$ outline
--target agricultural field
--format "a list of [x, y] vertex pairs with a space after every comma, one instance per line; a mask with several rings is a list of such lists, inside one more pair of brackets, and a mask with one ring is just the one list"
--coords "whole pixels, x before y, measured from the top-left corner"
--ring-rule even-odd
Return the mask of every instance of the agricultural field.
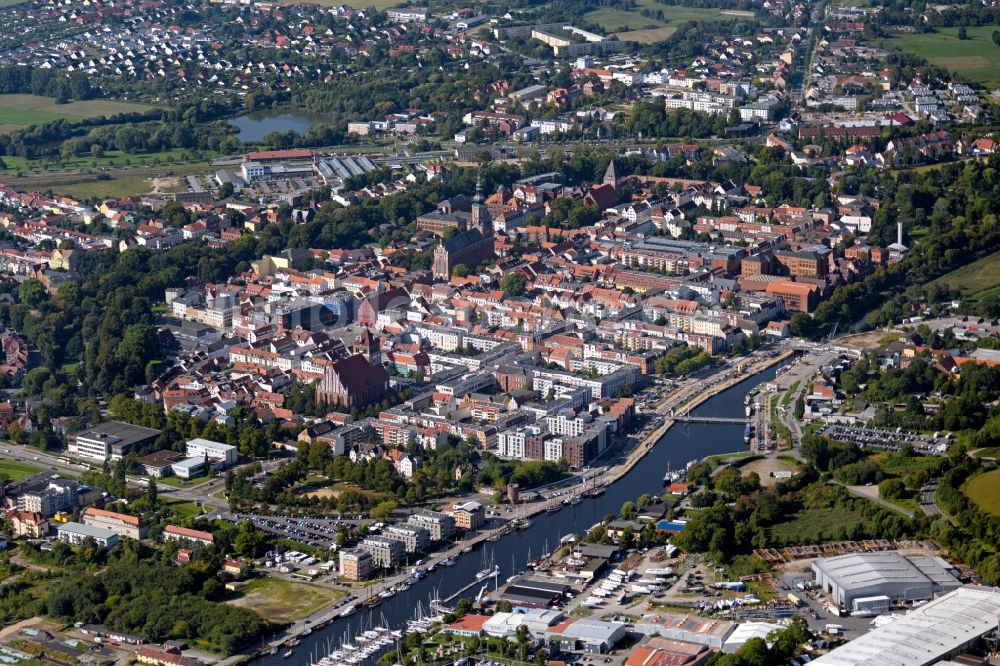
[[1000, 291], [1000, 252], [998, 252], [961, 267], [935, 280], [930, 284], [941, 284], [960, 291], [974, 301], [993, 293]]
[[993, 515], [1000, 515], [1000, 469], [997, 469], [975, 476], [964, 485], [963, 492], [984, 512]]
[[644, 44], [651, 44], [666, 40], [678, 29], [669, 25], [664, 27], [650, 28], [621, 32], [614, 35], [617, 39], [636, 42]]
[[[596, 23], [609, 33], [616, 33], [615, 37], [646, 43], [651, 43], [665, 39], [672, 35], [678, 25], [688, 21], [727, 19], [744, 19], [752, 17], [752, 13], [711, 8], [701, 8], [677, 6], [661, 4], [653, 0], [638, 0], [636, 11], [607, 7], [603, 7], [584, 14], [583, 18], [588, 22]], [[656, 18], [645, 17], [640, 12], [646, 8], [655, 14]]]
[[934, 65], [946, 68], [957, 75], [990, 88], [1000, 87], [1000, 47], [992, 42], [992, 33], [997, 26], [972, 26], [967, 28], [968, 40], [959, 40], [957, 36], [958, 28], [939, 28], [935, 33], [921, 33], [900, 35], [886, 41], [886, 45], [890, 47], [894, 46], [924, 58]]
[[227, 603], [252, 610], [271, 621], [278, 623], [288, 623], [305, 618], [327, 606], [334, 601], [345, 596], [346, 592], [316, 585], [268, 577], [253, 580], [241, 589], [241, 596]]
[[0, 131], [6, 131], [33, 124], [37, 124], [61, 119], [74, 120], [125, 113], [142, 112], [149, 111], [152, 107], [136, 103], [97, 99], [71, 102], [66, 104], [58, 104], [51, 98], [27, 94], [0, 94]]
[[43, 470], [42, 469], [25, 463], [5, 459], [0, 461], [0, 475], [4, 475], [9, 481], [19, 481]]

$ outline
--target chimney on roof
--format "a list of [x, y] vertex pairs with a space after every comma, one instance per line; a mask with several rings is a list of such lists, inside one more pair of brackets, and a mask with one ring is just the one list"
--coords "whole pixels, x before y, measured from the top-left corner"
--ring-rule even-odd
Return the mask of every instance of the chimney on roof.
[[897, 243], [902, 246], [903, 243], [903, 225], [901, 221], [897, 221]]

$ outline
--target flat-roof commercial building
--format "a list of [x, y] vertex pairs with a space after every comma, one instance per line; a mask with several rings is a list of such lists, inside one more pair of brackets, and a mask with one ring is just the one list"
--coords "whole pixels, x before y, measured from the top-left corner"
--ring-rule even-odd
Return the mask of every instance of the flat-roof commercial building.
[[581, 649], [586, 652], [596, 654], [602, 654], [608, 652], [619, 642], [623, 639], [626, 633], [626, 625], [621, 623], [612, 623], [590, 618], [575, 618], [571, 617], [556, 625], [550, 626], [545, 632], [545, 636], [548, 643], [557, 645], [564, 650], [576, 650]]
[[76, 522], [67, 522], [56, 526], [58, 540], [74, 545], [78, 545], [84, 542], [87, 538], [91, 538], [100, 548], [111, 548], [119, 542], [119, 535], [110, 530]]
[[569, 584], [548, 581], [544, 581], [531, 578], [522, 578], [507, 587], [500, 596], [502, 600], [510, 602], [513, 606], [529, 608], [544, 608], [564, 602], [564, 595], [570, 588]]
[[186, 456], [189, 458], [207, 458], [214, 463], [220, 463], [224, 467], [228, 467], [236, 463], [238, 458], [238, 451], [237, 447], [230, 445], [200, 438], [196, 438], [186, 442]]
[[901, 617], [815, 659], [811, 663], [821, 666], [927, 666], [957, 655], [975, 646], [983, 636], [995, 630], [1000, 612], [1000, 589], [988, 587], [964, 586], [910, 611]]
[[192, 457], [181, 461], [176, 462], [171, 465], [172, 470], [177, 477], [185, 479], [195, 478], [204, 474], [207, 472], [204, 457]]
[[70, 438], [68, 449], [70, 455], [102, 461], [117, 460], [124, 458], [132, 449], [153, 443], [162, 431], [110, 420], [76, 434]]
[[714, 649], [722, 649], [725, 640], [734, 629], [734, 623], [727, 620], [707, 619], [692, 615], [658, 612], [645, 614], [633, 627], [634, 631], [648, 635], [658, 635], [666, 638], [705, 645]]
[[816, 560], [812, 567], [817, 582], [836, 604], [847, 610], [854, 610], [854, 601], [884, 595], [894, 602], [901, 602], [927, 599], [958, 588], [961, 584], [951, 572], [951, 567], [941, 559], [921, 556], [906, 557], [896, 552], [851, 553], [841, 556]]

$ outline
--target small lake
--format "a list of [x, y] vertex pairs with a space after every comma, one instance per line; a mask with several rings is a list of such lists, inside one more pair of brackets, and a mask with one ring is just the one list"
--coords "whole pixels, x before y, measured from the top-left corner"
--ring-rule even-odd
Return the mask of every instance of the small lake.
[[245, 142], [254, 142], [261, 141], [268, 133], [293, 131], [299, 134], [305, 134], [312, 126], [329, 120], [318, 114], [314, 114], [298, 111], [265, 111], [251, 113], [228, 121], [231, 126], [237, 128], [238, 132], [235, 138]]

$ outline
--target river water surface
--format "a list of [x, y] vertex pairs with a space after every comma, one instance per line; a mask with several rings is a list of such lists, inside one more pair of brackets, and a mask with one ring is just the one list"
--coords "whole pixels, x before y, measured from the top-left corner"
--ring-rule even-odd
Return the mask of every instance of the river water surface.
[[[663, 492], [663, 477], [668, 464], [674, 469], [683, 469], [688, 461], [711, 455], [745, 450], [742, 425], [677, 424], [662, 437], [648, 454], [626, 474], [607, 488], [606, 493], [596, 498], [586, 498], [579, 504], [563, 508], [555, 514], [542, 513], [531, 518], [532, 527], [504, 537], [498, 542], [485, 542], [476, 546], [472, 552], [461, 556], [455, 566], [439, 568], [405, 592], [397, 594], [370, 611], [359, 612], [347, 618], [340, 619], [304, 638], [288, 660], [279, 655], [263, 656], [253, 662], [267, 666], [308, 666], [311, 653], [316, 660], [325, 654], [328, 641], [335, 646], [345, 633], [350, 637], [360, 632], [360, 625], [385, 625], [400, 629], [413, 615], [419, 601], [425, 609], [435, 592], [443, 599], [469, 584], [483, 567], [484, 558], [489, 558], [500, 567], [499, 581], [525, 570], [528, 560], [557, 548], [561, 537], [570, 533], [581, 534], [608, 515], [617, 514], [622, 504], [646, 493], [657, 495]], [[744, 416], [744, 396], [758, 384], [774, 378], [780, 364], [749, 377], [738, 384], [708, 400], [691, 412], [696, 415], [740, 418]], [[480, 588], [477, 584], [465, 596], [475, 597]]]

